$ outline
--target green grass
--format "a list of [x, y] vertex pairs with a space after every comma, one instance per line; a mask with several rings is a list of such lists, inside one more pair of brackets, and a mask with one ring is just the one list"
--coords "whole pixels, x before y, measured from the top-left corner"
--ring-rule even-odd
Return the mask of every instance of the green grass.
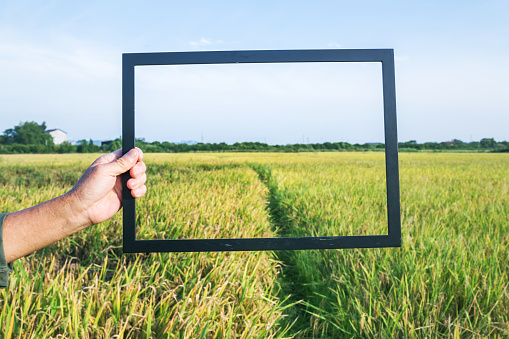
[[[414, 153], [400, 155], [402, 248], [231, 253], [183, 253], [124, 255], [121, 250], [121, 219], [120, 215], [17, 261], [7, 290], [0, 292], [0, 327], [5, 338], [108, 338], [115, 335], [122, 338], [351, 338], [448, 338], [509, 337], [509, 250], [509, 155], [503, 154]], [[208, 154], [147, 154], [149, 194], [138, 202], [139, 238], [195, 238], [383, 234], [386, 226], [385, 187], [383, 153], [349, 152], [345, 153], [255, 154], [222, 153]], [[51, 198], [68, 190], [96, 155], [24, 155], [20, 156], [0, 156], [0, 211], [15, 211]]]

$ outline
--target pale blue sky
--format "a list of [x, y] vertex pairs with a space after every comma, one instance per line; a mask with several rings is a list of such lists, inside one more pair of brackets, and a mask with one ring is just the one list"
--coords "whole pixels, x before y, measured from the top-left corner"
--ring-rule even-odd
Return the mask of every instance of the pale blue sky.
[[[399, 140], [443, 141], [455, 138], [467, 141], [490, 137], [500, 140], [509, 140], [509, 68], [507, 64], [509, 53], [509, 4], [504, 1], [384, 1], [304, 1], [231, 1], [197, 2], [151, 1], [93, 1], [81, 2], [55, 1], [1, 1], [0, 9], [0, 132], [23, 121], [46, 121], [48, 127], [66, 130], [71, 139], [110, 139], [121, 134], [121, 53], [128, 52], [191, 51], [204, 50], [362, 48], [394, 48], [396, 57], [396, 78]], [[204, 138], [205, 142], [263, 141], [279, 143], [334, 141], [368, 142], [380, 140], [382, 134], [379, 67], [375, 65], [340, 65], [327, 68], [299, 65], [288, 67], [214, 66], [176, 69], [158, 68], [137, 70], [137, 114], [138, 137], [174, 141]]]

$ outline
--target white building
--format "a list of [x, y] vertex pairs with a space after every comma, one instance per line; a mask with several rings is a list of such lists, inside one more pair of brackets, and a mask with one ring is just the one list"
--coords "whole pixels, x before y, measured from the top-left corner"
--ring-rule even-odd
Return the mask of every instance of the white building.
[[59, 145], [63, 143], [64, 142], [68, 141], [66, 132], [62, 130], [57, 128], [58, 129], [49, 129], [45, 131], [45, 132], [50, 134], [53, 138], [53, 139], [55, 145]]

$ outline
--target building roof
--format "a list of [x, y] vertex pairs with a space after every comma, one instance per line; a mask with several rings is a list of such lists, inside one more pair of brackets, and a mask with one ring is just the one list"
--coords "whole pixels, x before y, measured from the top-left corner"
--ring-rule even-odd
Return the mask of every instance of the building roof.
[[48, 129], [44, 131], [47, 133], [48, 133], [59, 130], [60, 131], [66, 134], [68, 133], [58, 128], [55, 129]]

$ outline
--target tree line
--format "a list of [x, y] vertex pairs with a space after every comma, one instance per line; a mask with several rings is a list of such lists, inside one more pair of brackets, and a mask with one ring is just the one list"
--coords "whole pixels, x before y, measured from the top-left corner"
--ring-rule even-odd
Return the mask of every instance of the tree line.
[[[160, 153], [207, 152], [298, 152], [321, 151], [383, 151], [385, 146], [383, 143], [376, 143], [352, 144], [345, 142], [307, 143], [297, 144], [274, 145], [258, 142], [244, 142], [231, 144], [223, 143], [199, 143], [193, 144], [165, 142], [147, 142], [143, 139], [136, 139], [136, 146], [140, 148], [145, 152]], [[66, 142], [55, 146], [52, 136], [46, 132], [46, 123], [39, 124], [35, 122], [24, 122], [13, 128], [6, 129], [0, 137], [0, 153], [5, 154], [38, 153], [83, 153], [110, 152], [121, 147], [123, 141], [119, 138], [99, 146], [94, 144], [92, 140], [81, 140], [74, 144]], [[446, 142], [432, 142], [418, 143], [414, 140], [399, 143], [399, 150], [404, 152], [431, 151], [480, 151], [509, 152], [509, 142], [505, 141], [498, 142], [491, 138], [484, 138], [479, 141], [466, 142], [456, 139]]]
[[46, 132], [47, 129], [45, 121], [41, 125], [34, 121], [21, 123], [13, 128], [6, 129], [0, 137], [0, 154], [12, 154], [35, 153], [43, 154], [46, 153], [86, 153], [109, 152], [121, 147], [121, 140], [117, 139], [106, 145], [101, 146], [95, 145], [91, 139], [88, 141], [84, 139], [73, 144], [69, 142], [64, 142], [58, 145], [55, 144], [52, 136]]

